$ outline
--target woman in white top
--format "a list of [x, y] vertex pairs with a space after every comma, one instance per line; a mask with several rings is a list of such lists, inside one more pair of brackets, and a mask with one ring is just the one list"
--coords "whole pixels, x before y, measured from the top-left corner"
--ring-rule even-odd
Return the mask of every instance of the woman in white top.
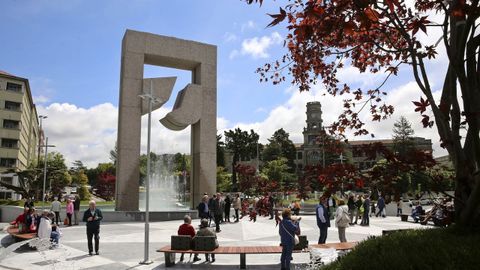
[[46, 210], [45, 210], [42, 218], [41, 218], [38, 230], [38, 237], [42, 239], [50, 239], [52, 230], [52, 226], [51, 225], [54, 214], [50, 212]]
[[335, 223], [338, 230], [340, 242], [347, 242], [345, 234], [346, 229], [351, 221], [350, 220], [348, 212], [348, 208], [343, 199], [340, 199], [338, 204], [338, 208], [336, 209], [335, 216]]

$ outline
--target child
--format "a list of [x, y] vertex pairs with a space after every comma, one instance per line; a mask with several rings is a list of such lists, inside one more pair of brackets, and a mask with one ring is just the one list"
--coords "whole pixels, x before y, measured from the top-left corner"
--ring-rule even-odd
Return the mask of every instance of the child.
[[54, 247], [58, 246], [59, 242], [59, 238], [61, 237], [61, 234], [58, 227], [56, 225], [52, 225], [52, 229], [50, 238], [51, 240], [53, 248]]
[[250, 221], [256, 222], [256, 218], [257, 214], [255, 208], [254, 208], [250, 211], [249, 218], [250, 216]]

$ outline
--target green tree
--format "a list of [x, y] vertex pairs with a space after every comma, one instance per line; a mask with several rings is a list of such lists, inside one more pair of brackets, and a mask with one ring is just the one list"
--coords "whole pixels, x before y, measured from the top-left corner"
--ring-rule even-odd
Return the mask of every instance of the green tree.
[[264, 175], [271, 181], [275, 181], [279, 183], [284, 190], [289, 190], [293, 189], [296, 178], [295, 174], [291, 173], [288, 165], [288, 161], [285, 157], [280, 157], [280, 158], [266, 162], [262, 169], [262, 175]]
[[231, 174], [227, 172], [227, 170], [223, 167], [219, 167], [221, 166], [217, 167], [217, 174], [216, 178], [217, 184], [217, 190], [221, 192], [230, 192], [232, 188], [231, 178]]
[[270, 142], [265, 146], [262, 155], [263, 161], [267, 162], [275, 160], [283, 157], [287, 160], [287, 164], [289, 168], [289, 172], [295, 172], [295, 167], [296, 149], [293, 143], [289, 138], [289, 134], [282, 128], [278, 129], [280, 130], [275, 131], [271, 138], [267, 140]]
[[[47, 156], [47, 185], [49, 185], [51, 194], [56, 196], [60, 196], [62, 192], [65, 187], [71, 184], [72, 178], [66, 165], [64, 156], [58, 152], [50, 152]], [[44, 157], [39, 163], [40, 167], [43, 168], [45, 163]]]
[[110, 150], [109, 155], [110, 153], [110, 159], [113, 164], [116, 165], [117, 161], [118, 153], [117, 143], [115, 143], [114, 149]]
[[394, 123], [393, 134], [392, 136], [394, 141], [394, 152], [401, 156], [405, 156], [414, 146], [413, 138], [414, 132], [409, 121], [403, 116], [402, 116]]
[[220, 133], [216, 138], [217, 138], [216, 150], [217, 158], [217, 167], [225, 167], [225, 144], [222, 140], [221, 142], [222, 136]]
[[37, 200], [41, 200], [42, 196], [41, 193], [43, 189], [43, 170], [35, 168], [32, 164], [28, 169], [21, 171], [17, 172], [13, 170], [5, 172], [8, 173], [15, 173], [18, 177], [18, 181], [19, 181], [18, 185], [14, 185], [11, 183], [7, 183], [0, 179], [0, 186], [4, 187], [11, 190], [15, 191], [15, 193], [22, 195], [23, 198], [34, 198]]
[[[259, 137], [260, 136], [251, 129], [249, 134], [247, 131], [242, 131], [239, 127], [234, 130], [225, 131], [225, 147], [231, 152], [233, 156], [232, 161], [232, 168], [234, 168], [240, 160], [249, 160], [256, 156]], [[233, 169], [232, 176], [232, 191], [238, 191], [237, 182], [237, 174]]]
[[83, 170], [76, 175], [77, 181], [77, 187], [78, 185], [77, 191], [79, 195], [81, 200], [89, 200], [91, 196], [91, 195], [87, 186], [89, 181], [87, 176], [84, 172]]
[[105, 173], [107, 173], [111, 175], [115, 175], [116, 173], [116, 168], [114, 164], [112, 163], [99, 163], [96, 168], [88, 169], [84, 171], [87, 176], [90, 186], [95, 187], [99, 178], [100, 174]]

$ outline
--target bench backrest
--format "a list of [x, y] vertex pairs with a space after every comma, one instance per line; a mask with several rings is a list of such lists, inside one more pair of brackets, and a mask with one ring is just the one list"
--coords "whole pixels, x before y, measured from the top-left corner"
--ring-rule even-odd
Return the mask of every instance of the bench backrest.
[[297, 236], [299, 237], [299, 244], [298, 244], [294, 246], [294, 250], [302, 250], [306, 248], [308, 248], [308, 243], [307, 236], [305, 235], [301, 235]]
[[216, 247], [216, 238], [213, 236], [196, 236], [194, 237], [193, 246], [193, 250], [204, 251], [210, 251], [215, 249]]
[[185, 235], [172, 235], [171, 238], [171, 249], [176, 250], [188, 250], [192, 248], [192, 240], [191, 236]]

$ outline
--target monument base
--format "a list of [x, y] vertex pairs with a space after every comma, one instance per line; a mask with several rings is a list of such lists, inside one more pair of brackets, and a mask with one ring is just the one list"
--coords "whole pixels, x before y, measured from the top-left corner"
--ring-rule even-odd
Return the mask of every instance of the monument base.
[[[101, 221], [108, 222], [133, 222], [131, 221], [141, 222], [145, 221], [145, 212], [139, 211], [103, 211], [103, 220]], [[175, 210], [173, 211], [149, 211], [149, 218], [150, 222], [162, 221], [177, 220], [183, 220], [185, 215], [189, 215], [193, 219], [198, 219], [198, 211], [194, 210]]]

